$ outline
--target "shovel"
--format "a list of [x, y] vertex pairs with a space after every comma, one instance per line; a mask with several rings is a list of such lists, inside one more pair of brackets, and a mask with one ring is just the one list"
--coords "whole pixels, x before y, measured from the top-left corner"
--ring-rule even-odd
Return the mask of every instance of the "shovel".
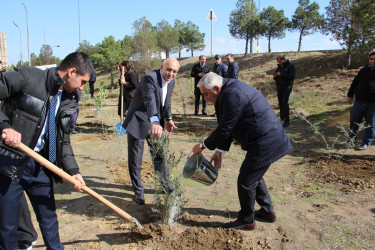
[[121, 98], [120, 99], [120, 122], [116, 127], [117, 132], [121, 135], [126, 133], [126, 130], [122, 127], [122, 123], [124, 119], [123, 118], [123, 95], [124, 88], [122, 83], [121, 82], [121, 76], [125, 75], [124, 74], [124, 66], [121, 67], [120, 85]]
[[[80, 182], [46, 159], [28, 147], [21, 142], [18, 148], [27, 155], [45, 167], [65, 180], [69, 182], [74, 185], [77, 184], [81, 185]], [[134, 222], [139, 228], [144, 229], [142, 225], [138, 221], [137, 219], [131, 216], [120, 208], [109, 201], [105, 198], [86, 186], [83, 186], [82, 189], [87, 193], [95, 198], [113, 210], [121, 216], [131, 222]], [[5, 139], [6, 134], [2, 134], [2, 138]]]

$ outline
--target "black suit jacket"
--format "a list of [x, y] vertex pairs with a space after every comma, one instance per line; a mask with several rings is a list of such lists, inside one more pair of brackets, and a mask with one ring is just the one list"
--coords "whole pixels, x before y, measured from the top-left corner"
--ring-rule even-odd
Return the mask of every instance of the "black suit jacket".
[[150, 132], [151, 126], [150, 118], [153, 116], [157, 116], [159, 118], [161, 126], [164, 127], [164, 119], [172, 117], [171, 108], [171, 97], [175, 83], [175, 79], [168, 83], [167, 92], [164, 106], [162, 106], [162, 79], [160, 69], [151, 72], [142, 77], [139, 87], [136, 89], [125, 120], [123, 126], [132, 136], [138, 139], [146, 139]]
[[204, 142], [207, 148], [212, 150], [216, 148], [228, 151], [233, 140], [234, 139], [240, 143], [243, 150], [247, 151], [250, 158], [251, 166], [254, 169], [263, 168], [287, 154], [291, 149], [291, 144], [280, 121], [263, 95], [250, 85], [234, 79], [224, 79], [222, 88], [215, 105], [215, 109], [219, 125]]

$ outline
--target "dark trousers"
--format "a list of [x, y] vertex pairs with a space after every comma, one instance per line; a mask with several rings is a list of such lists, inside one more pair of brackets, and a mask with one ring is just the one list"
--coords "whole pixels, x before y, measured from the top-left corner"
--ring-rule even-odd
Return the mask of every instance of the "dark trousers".
[[277, 86], [277, 92], [278, 100], [280, 111], [280, 119], [285, 123], [289, 123], [290, 118], [289, 117], [289, 97], [291, 93], [293, 84], [291, 84], [287, 86]]
[[26, 192], [32, 205], [38, 221], [42, 233], [43, 239], [47, 249], [62, 249], [64, 248], [60, 241], [58, 229], [58, 225], [53, 188], [53, 181], [51, 176], [45, 172], [44, 168], [33, 160], [30, 159], [20, 182], [12, 180], [0, 174], [0, 249], [17, 249], [18, 244], [17, 233], [17, 229], [18, 225], [20, 204], [24, 190]]
[[270, 195], [265, 184], [263, 177], [270, 165], [259, 169], [254, 170], [246, 166], [249, 163], [245, 159], [241, 167], [237, 182], [238, 195], [241, 209], [238, 214], [238, 220], [244, 223], [248, 224], [252, 224], [254, 220], [254, 214], [255, 210], [254, 206], [256, 201], [267, 213], [274, 213]]
[[79, 114], [79, 107], [77, 104], [76, 112], [72, 114], [74, 115], [71, 116], [70, 124], [70, 128], [73, 130], [74, 130], [76, 126], [76, 122]]
[[[141, 167], [142, 159], [144, 148], [144, 139], [138, 139], [134, 137], [128, 132], [127, 134], [128, 146], [128, 162], [129, 172], [133, 188], [136, 195], [140, 195], [144, 193], [144, 187], [141, 180]], [[150, 147], [151, 155], [155, 155], [155, 158], [153, 160], [155, 170], [159, 177], [160, 183], [166, 187], [164, 188], [170, 189], [172, 188], [169, 182], [169, 169], [166, 167], [164, 167], [164, 154], [162, 150], [158, 150], [158, 152], [154, 152], [151, 147], [149, 141], [147, 140], [148, 144]]]
[[366, 123], [369, 127], [365, 129], [364, 136], [363, 134], [362, 144], [369, 146], [371, 143], [375, 135], [375, 102], [362, 103], [362, 102], [355, 101], [351, 109], [350, 114], [350, 137], [354, 138], [356, 143], [359, 126], [358, 124], [362, 123], [364, 117]]
[[95, 96], [94, 95], [94, 83], [89, 82], [90, 94], [91, 97]]
[[24, 194], [21, 197], [20, 205], [19, 220], [17, 232], [18, 234], [18, 242], [25, 241], [32, 243], [33, 242], [37, 240], [38, 235], [32, 223], [30, 212], [26, 198]]
[[206, 102], [202, 94], [201, 93], [199, 88], [196, 88], [194, 92], [195, 96], [195, 114], [198, 114], [199, 110], [200, 97], [201, 98], [202, 96], [202, 114], [205, 113], [206, 113]]

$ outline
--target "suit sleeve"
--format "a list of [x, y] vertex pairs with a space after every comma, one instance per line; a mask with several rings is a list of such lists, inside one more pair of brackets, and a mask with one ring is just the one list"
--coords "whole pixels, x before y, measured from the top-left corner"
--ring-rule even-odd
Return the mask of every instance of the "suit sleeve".
[[239, 75], [239, 66], [237, 65], [238, 66], [234, 67], [233, 73], [233, 77], [234, 79], [238, 79]]
[[197, 71], [196, 66], [197, 65], [194, 65], [191, 72], [191, 77], [195, 77], [193, 78], [197, 77], [200, 72]]
[[228, 67], [225, 65], [223, 65], [222, 70], [222, 76], [225, 77], [227, 73]]
[[290, 64], [288, 68], [290, 69], [286, 71], [284, 70], [281, 71], [281, 77], [285, 79], [292, 80], [294, 80], [296, 74], [296, 70], [294, 65], [292, 64]]
[[347, 97], [353, 98], [354, 94], [355, 94], [355, 90], [359, 83], [361, 77], [362, 69], [356, 76], [353, 80], [351, 85], [347, 94]]
[[241, 99], [238, 93], [234, 92], [228, 92], [230, 93], [225, 93], [221, 100], [223, 113], [218, 126], [209, 136], [204, 142], [206, 147], [211, 150], [218, 148], [227, 151], [229, 150], [232, 140], [233, 140], [232, 135], [233, 130], [236, 126], [241, 117], [242, 109], [241, 103]]

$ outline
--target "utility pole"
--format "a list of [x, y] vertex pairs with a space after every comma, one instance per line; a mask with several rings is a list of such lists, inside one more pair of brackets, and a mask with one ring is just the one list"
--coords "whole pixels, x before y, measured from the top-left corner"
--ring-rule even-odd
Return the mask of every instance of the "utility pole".
[[81, 43], [81, 37], [80, 22], [80, 7], [79, 0], [78, 1], [78, 18], [79, 32], [79, 46]]
[[29, 39], [29, 34], [28, 19], [28, 15], [26, 5], [23, 3], [22, 3], [24, 7], [26, 12], [26, 16], [27, 30], [27, 35], [28, 51], [28, 65], [31, 66], [30, 52]]
[[211, 20], [211, 55], [211, 57], [213, 53], [212, 52], [213, 52], [212, 47], [213, 49], [213, 20], [217, 21], [218, 20], [213, 10], [213, 8], [211, 8], [210, 12], [209, 12], [207, 17], [206, 18], [207, 20]]
[[22, 54], [22, 39], [21, 30], [17, 24], [13, 21], [14, 25], [19, 29], [20, 35], [20, 57], [21, 65], [23, 65]]

